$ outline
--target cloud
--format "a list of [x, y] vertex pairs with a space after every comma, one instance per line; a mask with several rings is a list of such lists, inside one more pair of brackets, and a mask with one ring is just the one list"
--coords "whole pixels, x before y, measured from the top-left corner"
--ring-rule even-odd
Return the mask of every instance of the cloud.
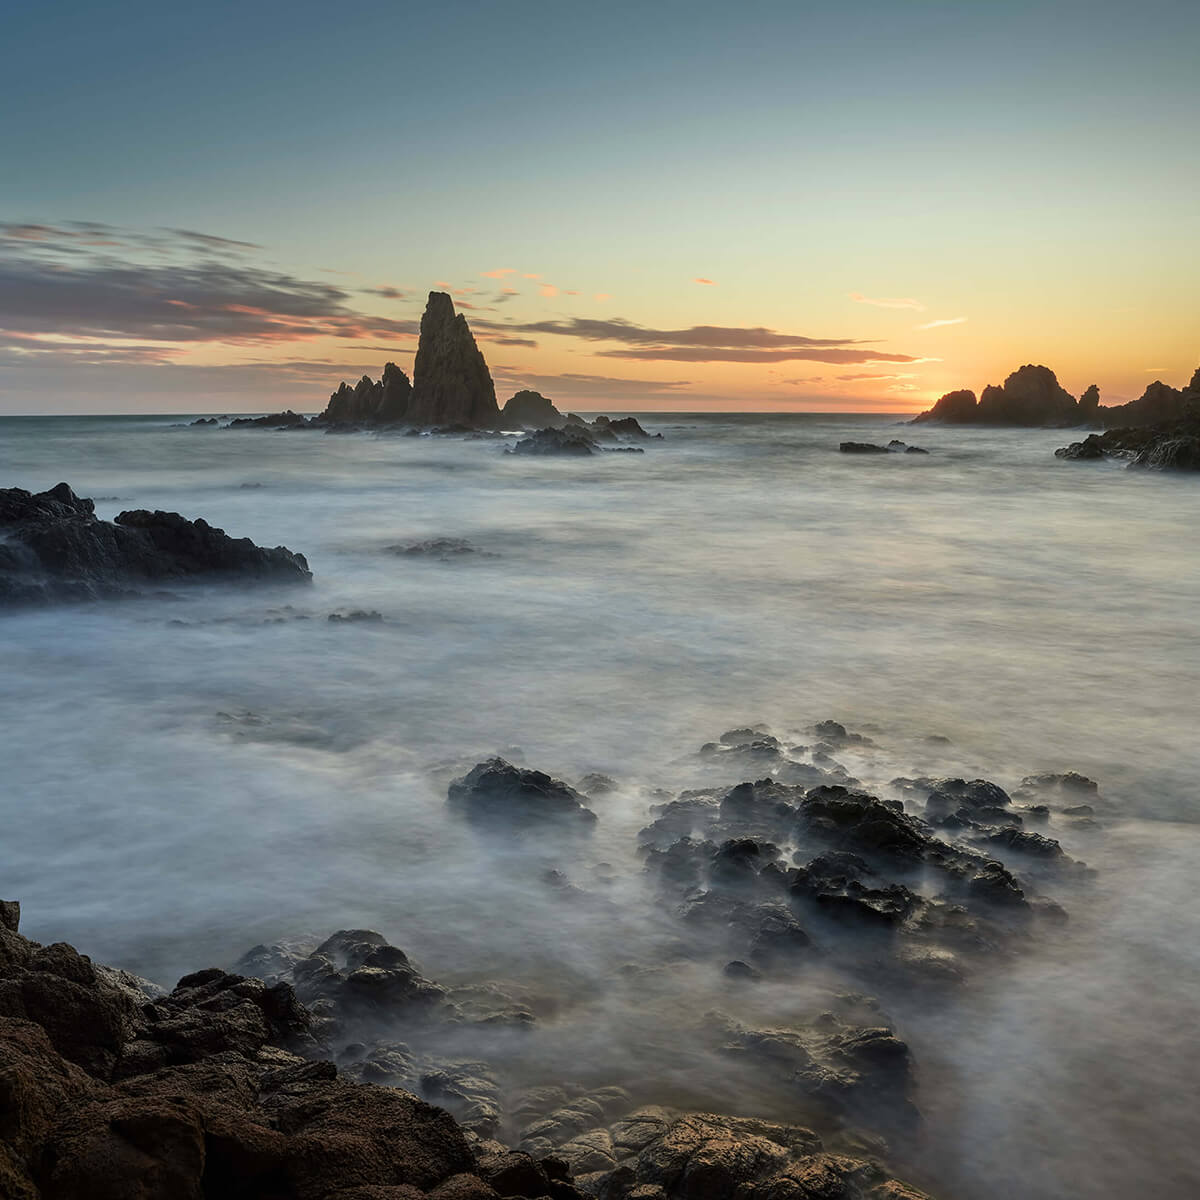
[[605, 293], [596, 293], [593, 299], [597, 302], [605, 302], [611, 299], [611, 294]]
[[718, 286], [713, 280], [701, 277], [697, 277], [692, 280], [692, 283], [709, 286]]
[[187, 345], [214, 343], [241, 345], [301, 342], [326, 337], [350, 340], [416, 337], [419, 328], [416, 320], [398, 320], [365, 314], [350, 305], [350, 293], [328, 282], [316, 282], [213, 252], [229, 240], [200, 235], [121, 234], [122, 255], [113, 254], [105, 238], [103, 250], [85, 237], [93, 228], [0, 225], [0, 344], [16, 355], [64, 355], [52, 343], [68, 338], [98, 361], [105, 343], [114, 360], [128, 352], [125, 342], [162, 342], [157, 354], [164, 360]]
[[558, 335], [593, 342], [624, 342], [624, 348], [595, 351], [598, 357], [646, 361], [762, 363], [803, 360], [849, 365], [853, 364], [927, 361], [908, 355], [868, 349], [870, 343], [848, 338], [817, 338], [779, 332], [763, 327], [694, 326], [686, 329], [666, 330], [645, 327], [624, 319], [575, 318], [522, 323], [478, 322], [481, 328], [529, 334]]
[[533, 273], [523, 273], [522, 278], [529, 280], [539, 280], [543, 277], [539, 274]]
[[550, 284], [546, 284], [540, 287], [540, 293], [543, 297], [552, 298], [558, 295], [559, 289], [555, 286]]
[[262, 246], [256, 243], [236, 240], [185, 229], [169, 228], [165, 231], [185, 241], [210, 249], [239, 251], [244, 250], [262, 250]]
[[849, 298], [855, 302], [878, 307], [897, 309], [912, 309], [918, 311], [924, 311], [926, 306], [918, 300], [911, 298], [871, 298], [857, 292], [849, 293]]
[[796, 386], [823, 382], [825, 377], [805, 377], [784, 379], [780, 381], [785, 384]]
[[506, 368], [495, 368], [493, 373], [505, 386], [526, 387], [543, 392], [553, 399], [555, 394], [579, 399], [640, 398], [672, 393], [689, 385], [689, 380], [666, 380], [632, 379], [582, 373], [566, 373], [551, 375], [532, 373]]
[[948, 319], [937, 319], [915, 327], [919, 331], [930, 330], [936, 328], [961, 324], [967, 321], [968, 317], [957, 317]]
[[392, 286], [386, 285], [376, 288], [367, 288], [361, 290], [366, 294], [376, 295], [388, 299], [406, 299], [407, 293]]
[[506, 277], [517, 273], [516, 269], [512, 268], [501, 268], [493, 270], [482, 272], [483, 277], [494, 279], [502, 279]]
[[890, 380], [910, 379], [915, 377], [912, 373], [892, 374], [858, 373], [838, 375], [836, 378], [841, 381]]

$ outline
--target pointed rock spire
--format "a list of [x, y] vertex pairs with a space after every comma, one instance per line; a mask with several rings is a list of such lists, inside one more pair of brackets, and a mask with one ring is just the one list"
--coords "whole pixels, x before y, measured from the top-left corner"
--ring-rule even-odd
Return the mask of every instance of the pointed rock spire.
[[431, 291], [421, 322], [419, 344], [415, 362], [413, 388], [406, 419], [413, 424], [430, 426], [463, 425], [478, 428], [496, 428], [501, 418], [489, 369], [462, 314], [455, 314], [450, 294]]

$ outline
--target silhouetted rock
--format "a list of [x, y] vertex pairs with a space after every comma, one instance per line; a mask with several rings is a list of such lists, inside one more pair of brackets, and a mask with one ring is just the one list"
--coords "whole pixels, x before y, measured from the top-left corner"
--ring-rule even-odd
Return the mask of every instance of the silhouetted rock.
[[430, 291], [420, 328], [420, 339], [414, 367], [414, 385], [406, 419], [414, 425], [427, 426], [462, 425], [471, 428], [496, 428], [501, 421], [492, 379], [483, 355], [478, 349], [464, 316], [455, 312], [450, 294]]
[[502, 410], [503, 423], [510, 428], [516, 427], [531, 429], [556, 428], [565, 424], [566, 419], [550, 400], [538, 392], [530, 390], [522, 390], [508, 400]]
[[394, 362], [387, 362], [381, 380], [377, 382], [364, 375], [353, 388], [344, 383], [332, 394], [328, 406], [314, 421], [324, 424], [360, 424], [365, 425], [392, 424], [404, 421], [408, 414], [412, 390], [408, 377]]
[[1093, 383], [1084, 391], [1079, 400], [1079, 414], [1081, 419], [1089, 422], [1096, 419], [1100, 402], [1100, 393], [1098, 385]]
[[1068, 446], [1056, 449], [1055, 454], [1058, 458], [1070, 460], [1092, 460], [1105, 458], [1107, 454], [1104, 441], [1100, 435], [1092, 434], [1081, 442], [1072, 443]]
[[885, 454], [889, 453], [888, 447], [875, 444], [851, 441], [841, 442], [839, 448], [842, 453], [853, 454]]
[[77, 497], [66, 483], [61, 483], [47, 492], [32, 494], [22, 489], [0, 489], [0, 602], [17, 603], [87, 600], [131, 591], [144, 584], [174, 582], [197, 577], [235, 577], [242, 581], [311, 581], [305, 558], [282, 547], [264, 549], [246, 538], [235, 539], [201, 519], [191, 521], [174, 512], [123, 511], [112, 524], [95, 518], [93, 501]]
[[1148, 385], [1141, 397], [1126, 404], [1099, 408], [1096, 415], [1108, 429], [1142, 425], [1153, 425], [1178, 420], [1185, 416], [1192, 401], [1190, 390], [1178, 390], [1156, 379]]
[[919, 423], [927, 421], [938, 421], [948, 423], [969, 423], [976, 420], [977, 400], [974, 392], [966, 388], [944, 394], [935, 404], [933, 408], [917, 416], [912, 423]]

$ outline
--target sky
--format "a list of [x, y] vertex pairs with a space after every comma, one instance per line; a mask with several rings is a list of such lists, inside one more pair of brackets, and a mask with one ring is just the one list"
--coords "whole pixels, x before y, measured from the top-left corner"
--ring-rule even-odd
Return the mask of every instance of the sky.
[[319, 410], [342, 378], [377, 377], [389, 359], [411, 372], [418, 320], [429, 290], [449, 291], [475, 331], [503, 401], [522, 386], [538, 389], [564, 407], [595, 410], [918, 411], [954, 387], [982, 389], [1028, 361], [1049, 364], [1074, 395], [1095, 381], [1106, 404], [1133, 399], [1156, 377], [1180, 387], [1200, 362], [1200, 5], [1195, 0], [806, 3], [647, 0], [601, 4], [248, 0], [200, 4], [44, 2], [8, 7], [0, 50], [0, 413]]

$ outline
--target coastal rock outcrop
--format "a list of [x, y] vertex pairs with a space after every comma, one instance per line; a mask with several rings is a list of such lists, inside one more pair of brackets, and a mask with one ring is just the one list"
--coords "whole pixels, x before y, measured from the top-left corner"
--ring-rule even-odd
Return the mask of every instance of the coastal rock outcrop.
[[463, 315], [455, 313], [451, 296], [443, 292], [430, 292], [420, 327], [420, 337], [414, 368], [414, 383], [406, 419], [415, 426], [459, 426], [493, 429], [500, 425], [500, 413], [490, 372]]
[[915, 417], [913, 423], [936, 421], [948, 423], [1030, 426], [1059, 426], [1076, 424], [1086, 419], [1077, 400], [1062, 388], [1052, 370], [1046, 366], [1028, 364], [1009, 375], [1002, 386], [988, 385], [976, 402], [974, 393], [968, 390], [950, 392], [940, 398], [933, 408]]
[[502, 410], [503, 423], [506, 427], [531, 429], [558, 428], [566, 423], [566, 418], [550, 400], [537, 391], [523, 390], [518, 392], [507, 401]]
[[463, 812], [472, 821], [499, 830], [519, 830], [535, 826], [554, 825], [586, 829], [596, 822], [596, 814], [583, 804], [584, 797], [569, 785], [543, 772], [517, 767], [498, 756], [477, 764], [468, 774], [450, 784], [448, 796], [450, 806]]
[[393, 362], [387, 362], [380, 381], [373, 381], [365, 374], [353, 388], [343, 382], [331, 396], [328, 406], [314, 421], [321, 424], [393, 424], [403, 422], [407, 416], [413, 390], [407, 375]]
[[589, 456], [598, 452], [600, 448], [596, 440], [587, 428], [574, 425], [565, 425], [557, 428], [551, 427], [537, 430], [515, 443], [513, 453], [522, 455], [545, 456], [557, 455], [574, 456]]
[[262, 548], [247, 538], [233, 538], [201, 519], [189, 520], [174, 512], [135, 510], [121, 512], [113, 523], [96, 519], [93, 500], [78, 497], [65, 482], [45, 492], [33, 493], [18, 488], [0, 489], [0, 603], [13, 604], [89, 600], [136, 591], [139, 586], [208, 577], [257, 582], [309, 582], [312, 577], [304, 556], [282, 547]]
[[1121, 405], [1103, 407], [1097, 410], [1098, 417], [1107, 428], [1162, 424], [1180, 419], [1187, 415], [1189, 408], [1200, 402], [1200, 367], [1187, 388], [1179, 390], [1159, 380], [1151, 382], [1140, 397]]
[[1193, 408], [1190, 415], [1178, 420], [1156, 425], [1111, 429], [1055, 450], [1056, 457], [1070, 461], [1097, 460], [1111, 458], [1128, 460], [1129, 467], [1192, 472], [1200, 469], [1200, 409]]

